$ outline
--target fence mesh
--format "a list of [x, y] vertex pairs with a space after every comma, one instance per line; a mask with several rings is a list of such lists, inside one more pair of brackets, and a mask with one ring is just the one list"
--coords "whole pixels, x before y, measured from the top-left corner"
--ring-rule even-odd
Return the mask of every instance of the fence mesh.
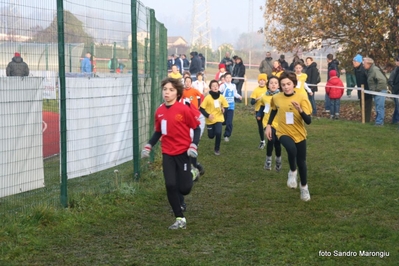
[[[83, 193], [106, 192], [114, 189], [120, 185], [121, 180], [131, 181], [140, 175], [139, 150], [149, 138], [153, 127], [152, 115], [161, 101], [160, 81], [166, 74], [166, 59], [167, 48], [165, 27], [155, 19], [154, 11], [135, 0], [109, 1], [88, 0], [78, 1], [0, 0], [0, 110], [2, 118], [0, 123], [1, 139], [0, 150], [0, 214], [15, 213], [33, 205], [71, 206], [75, 197]], [[21, 61], [27, 64], [30, 73], [24, 72]]]

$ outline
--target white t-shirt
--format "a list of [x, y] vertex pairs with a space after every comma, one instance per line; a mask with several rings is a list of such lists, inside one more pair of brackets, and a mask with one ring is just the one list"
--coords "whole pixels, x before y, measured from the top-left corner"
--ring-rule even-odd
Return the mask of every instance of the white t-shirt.
[[207, 88], [207, 83], [206, 85], [205, 81], [201, 81], [201, 82], [197, 80], [198, 81], [194, 81], [192, 84], [192, 87], [196, 89], [202, 94], [204, 94], [204, 89]]

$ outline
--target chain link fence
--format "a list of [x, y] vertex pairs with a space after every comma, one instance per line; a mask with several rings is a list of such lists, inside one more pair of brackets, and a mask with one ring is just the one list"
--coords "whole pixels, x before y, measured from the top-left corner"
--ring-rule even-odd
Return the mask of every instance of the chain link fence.
[[166, 27], [155, 19], [155, 11], [134, 0], [111, 1], [101, 0], [72, 1], [26, 0], [10, 1], [0, 0], [0, 110], [1, 114], [0, 175], [0, 213], [7, 214], [17, 213], [33, 205], [74, 206], [75, 198], [83, 194], [108, 192], [120, 186], [121, 182], [129, 182], [141, 177], [140, 150], [153, 131], [153, 115], [157, 106], [161, 103], [160, 82], [166, 75], [167, 47]]

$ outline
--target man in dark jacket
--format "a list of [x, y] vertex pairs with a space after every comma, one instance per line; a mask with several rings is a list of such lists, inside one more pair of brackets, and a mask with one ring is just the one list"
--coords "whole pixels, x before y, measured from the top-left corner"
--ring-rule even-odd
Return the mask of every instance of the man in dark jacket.
[[[367, 75], [363, 65], [363, 59], [361, 55], [357, 54], [353, 59], [354, 72], [356, 79], [356, 84], [358, 88], [361, 88], [363, 84], [365, 90], [369, 90], [369, 88], [367, 80]], [[372, 107], [372, 95], [370, 94], [365, 94], [365, 100], [364, 104], [365, 108], [365, 122], [370, 122]], [[358, 98], [360, 101], [360, 108], [362, 105], [361, 96], [361, 92], [362, 91], [358, 90]]]
[[6, 76], [29, 76], [29, 68], [27, 64], [25, 63], [21, 57], [20, 53], [16, 52], [13, 57], [12, 60], [8, 65], [6, 69]]
[[197, 80], [196, 75], [199, 72], [201, 72], [201, 60], [199, 57], [197, 52], [192, 52], [190, 53], [191, 59], [189, 70], [190, 74], [191, 72], [192, 81], [196, 81]]
[[[306, 70], [307, 78], [306, 83], [309, 84], [318, 84], [320, 80], [320, 74], [318, 69], [317, 68], [317, 63], [313, 61], [313, 57], [307, 57], [306, 60], [307, 67]], [[315, 100], [315, 92], [319, 91], [318, 90], [318, 87], [309, 85], [310, 90], [311, 89], [313, 93], [312, 95], [308, 94], [308, 97], [310, 102], [312, 106], [312, 114], [313, 116], [317, 116], [317, 110]]]
[[[338, 68], [339, 63], [338, 60], [334, 59], [333, 55], [332, 54], [328, 54], [327, 57], [328, 66], [327, 73], [327, 83], [330, 78], [329, 76], [329, 72], [334, 69], [337, 73], [338, 78], [340, 76], [340, 72]], [[326, 93], [325, 95], [325, 110], [326, 111], [322, 112], [328, 115], [330, 114], [330, 105], [331, 107], [330, 99]]]
[[[392, 94], [398, 95], [399, 93], [399, 57], [398, 55], [395, 59], [395, 63], [396, 65], [395, 69], [391, 72], [388, 82], [388, 83], [392, 88]], [[394, 114], [393, 112], [392, 119], [392, 124], [396, 124], [399, 123], [399, 99], [397, 98], [393, 98], [395, 105]]]
[[264, 60], [260, 63], [259, 70], [260, 73], [266, 73], [268, 78], [269, 77], [270, 77], [272, 73], [273, 65], [273, 60], [270, 52], [266, 52], [266, 56]]
[[280, 55], [280, 57], [278, 61], [280, 62], [281, 66], [284, 70], [289, 70], [289, 67], [288, 62], [285, 61], [285, 55], [281, 54], [283, 55]]
[[230, 53], [226, 51], [225, 56], [221, 61], [220, 64], [224, 64], [226, 67], [226, 71], [232, 74], [234, 62], [233, 61], [230, 57]]
[[[244, 78], [246, 69], [245, 70], [245, 66], [242, 61], [242, 58], [236, 56], [235, 63], [233, 74], [233, 83], [237, 84], [236, 85], [238, 95], [242, 95], [242, 88], [244, 81], [244, 79], [234, 79], [235, 77]], [[241, 100], [239, 99], [235, 99], [235, 101], [241, 103]]]

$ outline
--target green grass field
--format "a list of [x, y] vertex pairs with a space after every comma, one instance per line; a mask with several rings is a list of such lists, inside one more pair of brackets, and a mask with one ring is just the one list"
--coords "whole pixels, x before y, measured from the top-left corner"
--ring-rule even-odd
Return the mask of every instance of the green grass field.
[[[139, 182], [124, 182], [108, 193], [84, 193], [74, 198], [71, 208], [63, 210], [39, 206], [12, 219], [4, 218], [0, 233], [0, 265], [397, 265], [399, 260], [399, 204], [398, 161], [399, 133], [396, 126], [377, 127], [357, 122], [322, 119], [314, 121], [308, 127], [308, 182], [312, 200], [304, 203], [299, 198], [299, 191], [287, 188], [286, 183], [288, 168], [286, 154], [283, 149], [283, 170], [279, 172], [263, 170], [266, 150], [258, 150], [259, 137], [256, 132], [256, 125], [250, 107], [239, 106], [235, 114], [233, 135], [228, 143], [222, 142], [220, 157], [213, 155], [213, 140], [209, 140], [205, 133], [200, 144], [199, 161], [204, 165], [206, 172], [195, 185], [192, 192], [186, 199], [188, 207], [186, 214], [188, 224], [186, 230], [171, 231], [167, 229], [174, 221], [166, 196], [158, 153], [155, 163], [147, 167]], [[364, 256], [363, 252], [387, 252], [383, 258]], [[356, 256], [341, 256], [348, 252], [356, 252]]]

